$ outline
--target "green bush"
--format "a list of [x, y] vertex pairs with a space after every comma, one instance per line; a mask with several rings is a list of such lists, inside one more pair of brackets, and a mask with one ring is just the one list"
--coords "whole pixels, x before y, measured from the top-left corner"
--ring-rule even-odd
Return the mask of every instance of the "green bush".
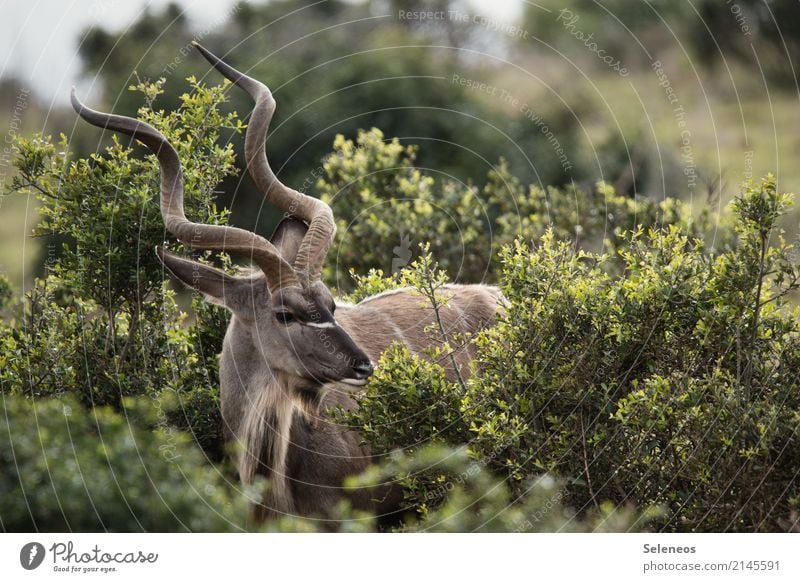
[[[535, 246], [520, 240], [502, 252], [501, 288], [508, 302], [498, 325], [477, 336], [479, 369], [465, 385], [446, 381], [442, 368], [397, 348], [385, 353], [357, 412], [345, 416], [380, 453], [399, 447], [412, 453], [427, 442], [469, 446], [469, 455], [509, 481], [514, 494], [523, 493], [531, 479], [546, 472], [566, 481], [565, 503], [579, 511], [601, 508], [605, 502], [667, 509], [657, 527], [678, 531], [775, 531], [797, 527], [800, 488], [796, 481], [800, 424], [800, 387], [796, 371], [800, 362], [800, 325], [786, 300], [798, 286], [798, 271], [775, 223], [789, 204], [789, 196], [777, 192], [771, 176], [758, 184], [750, 184], [732, 206], [736, 217], [735, 242], [726, 252], [709, 254], [679, 226], [633, 230], [617, 253], [624, 266], [618, 276], [603, 268], [611, 257], [579, 251], [549, 231]], [[431, 510], [427, 494], [439, 477], [435, 471], [418, 476], [407, 488], [407, 504], [423, 514]]]
[[[127, 417], [106, 407], [96, 407], [87, 412], [73, 396], [31, 400], [3, 394], [2, 399], [4, 412], [0, 417], [0, 529], [7, 531], [240, 531], [247, 526], [248, 497], [232, 489], [223, 474], [209, 464], [187, 436], [166, 426], [153, 431], [137, 428]], [[144, 401], [129, 403], [136, 408], [152, 406]]]
[[371, 467], [361, 476], [351, 480], [351, 486], [370, 486], [391, 480], [404, 486], [410, 495], [417, 498], [416, 513], [408, 516], [397, 531], [452, 532], [620, 532], [637, 531], [645, 528], [661, 513], [657, 507], [642, 513], [630, 507], [616, 507], [611, 503], [606, 503], [580, 516], [562, 504], [567, 494], [563, 484], [547, 475], [539, 475], [526, 482], [522, 493], [511, 488], [488, 469], [482, 460], [476, 460], [467, 448], [429, 444], [419, 448], [411, 455], [395, 450], [381, 464]]
[[648, 199], [637, 200], [618, 195], [610, 185], [601, 183], [591, 192], [577, 187], [541, 189], [535, 186], [525, 187], [511, 174], [503, 159], [488, 173], [485, 184], [481, 188], [427, 175], [414, 166], [417, 150], [415, 146], [402, 146], [397, 139], [385, 140], [381, 130], [360, 131], [355, 142], [338, 135], [334, 142], [334, 152], [324, 160], [317, 188], [321, 198], [331, 205], [337, 220], [339, 236], [328, 258], [328, 278], [341, 290], [352, 290], [350, 270], [364, 277], [372, 268], [394, 275], [414, 259], [419, 244], [429, 243], [440, 265], [453, 279], [466, 282], [495, 281], [501, 265], [500, 250], [519, 238], [529, 241], [537, 240], [550, 228], [558, 238], [569, 239], [582, 248], [614, 252], [624, 243], [624, 233], [636, 227], [679, 224], [692, 235], [700, 235], [707, 227], [708, 215], [704, 212], [693, 221], [687, 206], [672, 198], [659, 203]]
[[[153, 156], [138, 157], [116, 137], [104, 155], [94, 154], [87, 159], [70, 160], [65, 137], [57, 147], [49, 138], [17, 139], [16, 173], [10, 192], [34, 192], [39, 199], [42, 218], [34, 234], [63, 240], [63, 251], [48, 268], [47, 275], [26, 296], [16, 316], [19, 324], [0, 330], [0, 380], [8, 393], [37, 397], [74, 393], [84, 405], [110, 405], [120, 410], [124, 397], [174, 395], [164, 413], [174, 425], [191, 432], [212, 459], [222, 458], [222, 425], [218, 407], [217, 359], [227, 318], [223, 310], [193, 298], [194, 320], [180, 310], [173, 292], [165, 284], [166, 276], [153, 251], [155, 246], [164, 244], [165, 232], [159, 209], [158, 164]], [[220, 114], [226, 84], [210, 88], [190, 78], [192, 91], [181, 96], [181, 108], [168, 114], [155, 109], [155, 101], [163, 91], [163, 80], [130, 87], [145, 101], [139, 116], [161, 130], [176, 147], [184, 167], [187, 215], [198, 221], [225, 225], [229, 214], [216, 210], [214, 189], [220, 180], [235, 173], [232, 145], [219, 146], [220, 130], [242, 131], [236, 113]]]

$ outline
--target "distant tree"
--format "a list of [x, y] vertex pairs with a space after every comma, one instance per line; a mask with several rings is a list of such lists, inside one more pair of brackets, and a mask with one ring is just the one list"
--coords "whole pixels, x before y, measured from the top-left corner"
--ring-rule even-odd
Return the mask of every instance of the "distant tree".
[[[678, 40], [690, 48], [692, 59], [714, 69], [725, 60], [732, 60], [765, 73], [770, 80], [795, 87], [795, 73], [800, 65], [800, 3], [777, 0], [738, 0], [734, 2], [721, 2], [717, 0], [699, 0], [692, 2], [661, 0], [633, 2], [622, 0], [606, 0], [591, 2], [576, 0], [544, 0], [526, 5], [523, 19], [526, 27], [540, 40], [572, 55], [590, 56], [588, 51], [575, 51], [575, 43], [594, 42], [609, 54], [622, 59], [627, 67], [648, 66], [652, 55], [674, 46]], [[576, 37], [577, 30], [585, 37], [592, 36], [586, 41]]]
[[693, 18], [689, 37], [695, 48], [697, 57], [711, 67], [721, 65], [723, 59], [733, 59], [752, 68], [756, 74], [764, 74], [771, 81], [795, 90], [797, 86], [796, 73], [800, 64], [800, 3], [775, 0], [741, 0], [721, 4], [712, 0], [705, 0], [698, 5], [699, 17]]

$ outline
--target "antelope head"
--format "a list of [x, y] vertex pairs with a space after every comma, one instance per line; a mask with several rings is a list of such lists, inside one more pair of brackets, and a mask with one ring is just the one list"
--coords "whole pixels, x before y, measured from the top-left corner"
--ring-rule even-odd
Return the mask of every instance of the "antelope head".
[[195, 249], [223, 251], [249, 258], [257, 268], [251, 276], [232, 276], [212, 267], [156, 248], [157, 255], [165, 267], [184, 283], [202, 293], [206, 300], [226, 307], [232, 314], [237, 326], [245, 331], [270, 369], [284, 373], [302, 382], [304, 391], [332, 381], [361, 386], [373, 371], [370, 360], [335, 319], [336, 306], [331, 293], [320, 279], [323, 263], [336, 231], [331, 209], [326, 203], [288, 187], [279, 181], [268, 163], [265, 146], [267, 132], [276, 104], [270, 90], [263, 84], [237, 71], [195, 42], [196, 47], [211, 64], [234, 84], [247, 92], [255, 102], [245, 136], [246, 167], [266, 201], [285, 213], [285, 217], [269, 240], [253, 232], [230, 226], [198, 224], [187, 219], [184, 211], [182, 170], [177, 152], [160, 132], [148, 124], [131, 118], [93, 111], [79, 101], [73, 88], [71, 99], [74, 109], [88, 123], [132, 136], [145, 145], [156, 155], [160, 165], [160, 208], [166, 229], [186, 245]]

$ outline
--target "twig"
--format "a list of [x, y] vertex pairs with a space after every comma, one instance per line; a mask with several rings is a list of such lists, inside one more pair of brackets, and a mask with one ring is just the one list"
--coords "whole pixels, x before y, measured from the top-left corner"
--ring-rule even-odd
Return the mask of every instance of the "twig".
[[592, 502], [597, 510], [600, 511], [593, 488], [592, 482], [589, 469], [587, 449], [586, 448], [586, 436], [582, 412], [580, 412], [579, 416], [581, 428], [581, 437], [583, 452], [584, 469], [585, 471], [589, 491]]

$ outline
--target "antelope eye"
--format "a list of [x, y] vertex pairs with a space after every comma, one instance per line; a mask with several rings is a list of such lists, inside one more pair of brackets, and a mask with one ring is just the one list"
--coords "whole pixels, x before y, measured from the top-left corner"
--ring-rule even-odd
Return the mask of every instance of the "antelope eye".
[[276, 311], [275, 316], [278, 322], [284, 325], [287, 325], [294, 322], [295, 318], [293, 314], [287, 311]]

